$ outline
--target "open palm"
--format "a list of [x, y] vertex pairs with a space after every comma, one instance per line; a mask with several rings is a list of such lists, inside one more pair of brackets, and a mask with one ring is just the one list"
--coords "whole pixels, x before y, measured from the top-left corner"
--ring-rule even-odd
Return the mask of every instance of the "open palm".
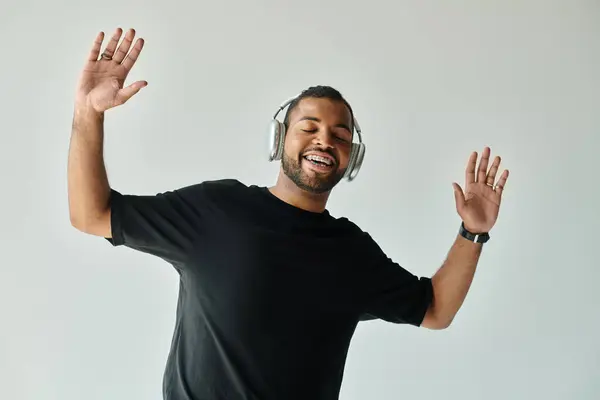
[[477, 152], [473, 152], [470, 156], [467, 164], [466, 173], [466, 183], [464, 192], [458, 183], [453, 183], [457, 211], [462, 219], [466, 229], [473, 233], [484, 233], [489, 232], [496, 222], [499, 214], [499, 210], [503, 191], [509, 174], [508, 170], [504, 170], [496, 184], [496, 177], [500, 164], [501, 158], [496, 156], [489, 170], [488, 166], [490, 155], [490, 150], [487, 146], [483, 151], [479, 165], [476, 172]]
[[97, 36], [87, 59], [78, 84], [76, 96], [79, 102], [84, 102], [98, 112], [103, 112], [126, 102], [143, 87], [148, 84], [144, 81], [137, 81], [124, 88], [125, 80], [138, 58], [145, 42], [140, 37], [132, 48], [135, 30], [130, 28], [122, 42], [118, 45], [123, 31], [118, 28], [107, 45], [100, 59], [98, 59], [105, 33], [100, 32]]

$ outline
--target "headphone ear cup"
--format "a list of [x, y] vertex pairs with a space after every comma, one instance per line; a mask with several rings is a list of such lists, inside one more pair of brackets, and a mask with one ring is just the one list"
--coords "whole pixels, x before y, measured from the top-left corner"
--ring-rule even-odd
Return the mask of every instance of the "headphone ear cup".
[[269, 125], [269, 161], [280, 160], [283, 154], [283, 148], [285, 137], [285, 125], [274, 118]]
[[345, 178], [349, 181], [354, 180], [358, 173], [362, 165], [364, 158], [366, 148], [363, 143], [353, 143], [350, 154], [348, 166], [347, 170], [345, 174]]
[[286, 133], [286, 129], [285, 124], [282, 123], [278, 121], [279, 131], [278, 137], [277, 150], [277, 154], [276, 159], [279, 160], [282, 158], [284, 150], [284, 146]]

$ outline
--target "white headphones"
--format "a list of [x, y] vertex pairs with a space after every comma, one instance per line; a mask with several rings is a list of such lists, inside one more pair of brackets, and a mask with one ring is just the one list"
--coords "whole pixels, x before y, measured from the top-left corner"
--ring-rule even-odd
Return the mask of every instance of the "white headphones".
[[[277, 120], [277, 115], [299, 96], [294, 96], [283, 103], [279, 108], [273, 117], [269, 126], [269, 161], [280, 160], [283, 154], [286, 130], [284, 123]], [[359, 143], [352, 143], [348, 166], [343, 178], [352, 181], [357, 175], [362, 165], [365, 153], [365, 145], [362, 141], [361, 129], [355, 117], [353, 120], [354, 129], [358, 135]]]

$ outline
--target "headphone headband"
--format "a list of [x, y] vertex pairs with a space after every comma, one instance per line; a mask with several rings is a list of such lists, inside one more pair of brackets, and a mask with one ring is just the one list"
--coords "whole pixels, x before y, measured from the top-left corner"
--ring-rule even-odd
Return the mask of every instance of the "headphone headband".
[[290, 98], [280, 105], [279, 109], [277, 111], [273, 117], [275, 119], [281, 111], [291, 103], [297, 98], [301, 95], [299, 94], [295, 96]]

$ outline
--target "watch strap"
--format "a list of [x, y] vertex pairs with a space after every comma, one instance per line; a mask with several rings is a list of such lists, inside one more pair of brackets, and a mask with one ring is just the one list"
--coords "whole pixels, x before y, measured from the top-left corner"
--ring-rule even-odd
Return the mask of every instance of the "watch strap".
[[489, 234], [487, 232], [485, 233], [481, 233], [477, 234], [471, 232], [466, 229], [463, 222], [460, 226], [459, 230], [459, 234], [466, 239], [473, 242], [478, 243], [486, 243], [490, 238]]

